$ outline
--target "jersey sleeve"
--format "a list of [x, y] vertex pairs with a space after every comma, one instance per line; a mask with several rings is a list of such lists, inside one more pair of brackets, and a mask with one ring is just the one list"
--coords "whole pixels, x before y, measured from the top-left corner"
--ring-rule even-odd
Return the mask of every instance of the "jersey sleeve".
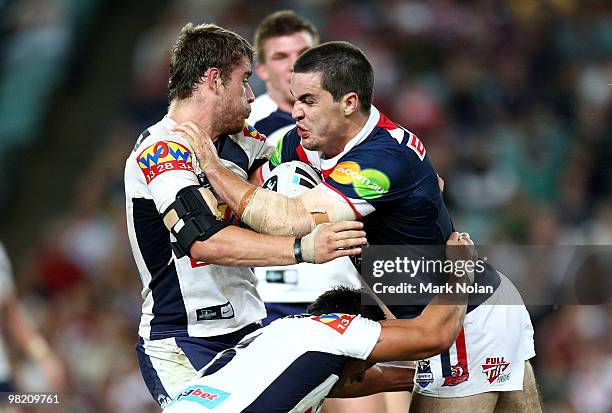
[[183, 188], [194, 185], [201, 185], [196, 175], [195, 157], [187, 142], [178, 136], [170, 136], [151, 144], [143, 149], [134, 160], [144, 177], [147, 187], [159, 213], [164, 213], [168, 207], [175, 199], [178, 192]]
[[12, 271], [9, 259], [7, 254], [2, 244], [0, 244], [0, 304], [6, 301], [6, 300], [14, 291], [14, 286], [12, 278]]
[[311, 316], [311, 320], [324, 324], [332, 330], [327, 330], [329, 345], [332, 346], [332, 350], [344, 356], [364, 360], [368, 357], [379, 339], [381, 331], [381, 327], [380, 323], [358, 316], [348, 314], [336, 313], [317, 316]]
[[402, 155], [401, 151], [392, 149], [371, 147], [373, 148], [354, 149], [341, 158], [335, 167], [326, 173], [324, 181], [320, 184], [320, 188], [331, 196], [343, 200], [349, 204], [360, 218], [368, 215], [386, 204], [396, 202], [404, 197], [406, 189], [412, 180], [409, 163]]

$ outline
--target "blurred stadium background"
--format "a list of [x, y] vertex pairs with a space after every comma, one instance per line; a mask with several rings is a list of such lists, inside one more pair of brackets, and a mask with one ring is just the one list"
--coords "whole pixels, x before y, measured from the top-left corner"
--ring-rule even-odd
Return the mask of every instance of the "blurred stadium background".
[[[348, 40], [365, 49], [376, 70], [375, 103], [392, 119], [419, 134], [441, 176], [446, 180], [446, 198], [458, 227], [471, 232], [478, 243], [545, 244], [612, 244], [612, 2], [589, 0], [427, 1], [262, 1], [152, 0], [0, 0], [0, 178], [0, 235], [14, 263], [18, 292], [67, 367], [70, 378], [57, 411], [131, 413], [156, 411], [140, 377], [133, 352], [140, 312], [140, 280], [132, 259], [125, 228], [123, 181], [123, 164], [141, 130], [165, 114], [168, 50], [185, 22], [215, 22], [252, 39], [255, 25], [270, 12], [289, 7], [315, 22], [324, 40]], [[547, 412], [612, 412], [612, 307], [607, 306], [530, 307], [536, 331], [537, 356], [534, 363]], [[16, 383], [21, 391], [41, 391], [47, 388], [35, 366], [13, 351]], [[263, 92], [263, 83], [254, 77], [251, 82], [256, 94]]]

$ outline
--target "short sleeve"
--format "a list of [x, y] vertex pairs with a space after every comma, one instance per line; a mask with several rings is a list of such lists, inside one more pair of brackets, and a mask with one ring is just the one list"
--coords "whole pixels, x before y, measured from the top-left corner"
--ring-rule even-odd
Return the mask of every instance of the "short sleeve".
[[201, 185], [194, 170], [194, 157], [191, 149], [186, 142], [179, 140], [176, 136], [163, 140], [157, 141], [143, 149], [134, 160], [144, 177], [147, 187], [159, 213], [163, 213], [175, 199], [178, 192], [183, 188], [194, 185]]
[[12, 271], [9, 259], [5, 249], [1, 243], [0, 245], [0, 303], [4, 302], [14, 291], [14, 287], [12, 275]]
[[318, 316], [311, 316], [311, 320], [324, 324], [336, 333], [329, 331], [328, 338], [333, 351], [345, 356], [365, 360], [370, 354], [380, 337], [381, 327], [380, 323], [358, 316], [347, 314], [335, 313]]

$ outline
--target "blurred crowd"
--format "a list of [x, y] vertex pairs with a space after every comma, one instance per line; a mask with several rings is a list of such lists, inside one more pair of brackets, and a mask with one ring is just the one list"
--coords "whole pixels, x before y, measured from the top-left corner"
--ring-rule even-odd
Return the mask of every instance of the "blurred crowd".
[[[135, 41], [132, 85], [107, 134], [97, 137], [98, 155], [81, 177], [71, 207], [44, 226], [44, 232], [16, 262], [18, 290], [46, 336], [67, 366], [68, 380], [59, 412], [156, 412], [138, 371], [134, 350], [141, 303], [140, 282], [127, 240], [123, 187], [123, 165], [140, 131], [163, 116], [167, 107], [166, 92], [169, 49], [185, 22], [214, 22], [252, 39], [255, 27], [269, 12], [290, 7], [316, 24], [323, 40], [347, 40], [364, 49], [376, 69], [375, 104], [391, 119], [419, 135], [439, 173], [446, 181], [445, 197], [458, 229], [469, 231], [479, 244], [559, 244], [612, 245], [612, 28], [612, 3], [603, 1], [546, 0], [476, 1], [352, 1], [260, 1], [256, 11], [249, 0], [219, 1], [171, 1], [155, 23]], [[536, 333], [536, 358], [534, 364], [547, 412], [612, 412], [612, 306], [530, 307]], [[45, 390], [35, 366], [14, 354], [16, 385], [25, 391]], [[263, 83], [254, 77], [252, 84], [256, 94], [263, 91]], [[36, 1], [22, 2], [36, 8]]]
[[57, 89], [70, 74], [71, 63], [83, 46], [78, 39], [84, 39], [90, 28], [87, 23], [98, 8], [99, 0], [0, 0], [0, 48], [2, 52], [0, 59], [0, 148], [4, 156], [3, 166], [0, 170], [0, 178], [4, 184], [0, 188], [0, 206], [7, 201], [7, 196], [12, 188], [10, 184], [14, 175], [12, 170], [17, 167], [17, 155], [28, 149], [31, 144], [41, 138], [41, 131], [52, 98]]

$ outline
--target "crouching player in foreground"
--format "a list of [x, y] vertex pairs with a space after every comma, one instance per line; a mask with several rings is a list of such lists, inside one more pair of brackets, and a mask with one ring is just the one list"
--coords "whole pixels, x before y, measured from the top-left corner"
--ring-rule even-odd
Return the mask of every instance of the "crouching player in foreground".
[[[241, 218], [244, 223], [260, 233], [300, 237], [311, 231], [317, 223], [357, 219], [363, 221], [370, 245], [399, 245], [430, 246], [436, 256], [443, 254], [445, 242], [454, 229], [443, 199], [437, 176], [424, 145], [417, 136], [395, 124], [372, 106], [374, 71], [363, 52], [346, 42], [329, 42], [308, 50], [295, 61], [290, 90], [296, 99], [292, 114], [298, 125], [280, 140], [268, 164], [264, 164], [263, 176], [281, 163], [299, 160], [323, 172], [323, 182], [294, 199], [251, 185], [230, 172], [219, 161], [212, 139], [189, 122], [179, 126], [181, 133], [191, 138], [198, 161], [215, 191]], [[507, 278], [485, 263], [483, 271], [476, 275], [476, 283], [490, 287], [485, 294], [472, 294], [464, 325], [451, 349], [439, 355], [418, 361], [411, 412], [452, 411], [491, 412], [540, 411], [533, 372], [528, 360], [535, 355], [531, 322], [519, 293]], [[434, 294], [418, 302], [409, 301], [389, 308], [397, 318], [415, 318]], [[440, 277], [431, 280], [430, 274], [417, 274], [415, 282], [438, 282]]]
[[[377, 362], [396, 360], [416, 360], [433, 356], [447, 350], [454, 342], [461, 328], [466, 310], [467, 294], [448, 294], [436, 296], [418, 318], [402, 320], [384, 320], [383, 311], [377, 306], [362, 305], [362, 290], [338, 287], [321, 295], [308, 309], [309, 314], [285, 317], [245, 337], [235, 347], [219, 353], [216, 358], [199, 372], [196, 379], [180, 393], [164, 412], [207, 412], [214, 408], [216, 413], [257, 412], [318, 412], [325, 397], [357, 397], [384, 391], [404, 391], [412, 388], [411, 374], [398, 375], [394, 368], [390, 377], [380, 366], [371, 367]], [[452, 233], [447, 243], [447, 255], [453, 260], [475, 260], [475, 250], [468, 234]], [[449, 275], [448, 284], [469, 283], [468, 278]]]

